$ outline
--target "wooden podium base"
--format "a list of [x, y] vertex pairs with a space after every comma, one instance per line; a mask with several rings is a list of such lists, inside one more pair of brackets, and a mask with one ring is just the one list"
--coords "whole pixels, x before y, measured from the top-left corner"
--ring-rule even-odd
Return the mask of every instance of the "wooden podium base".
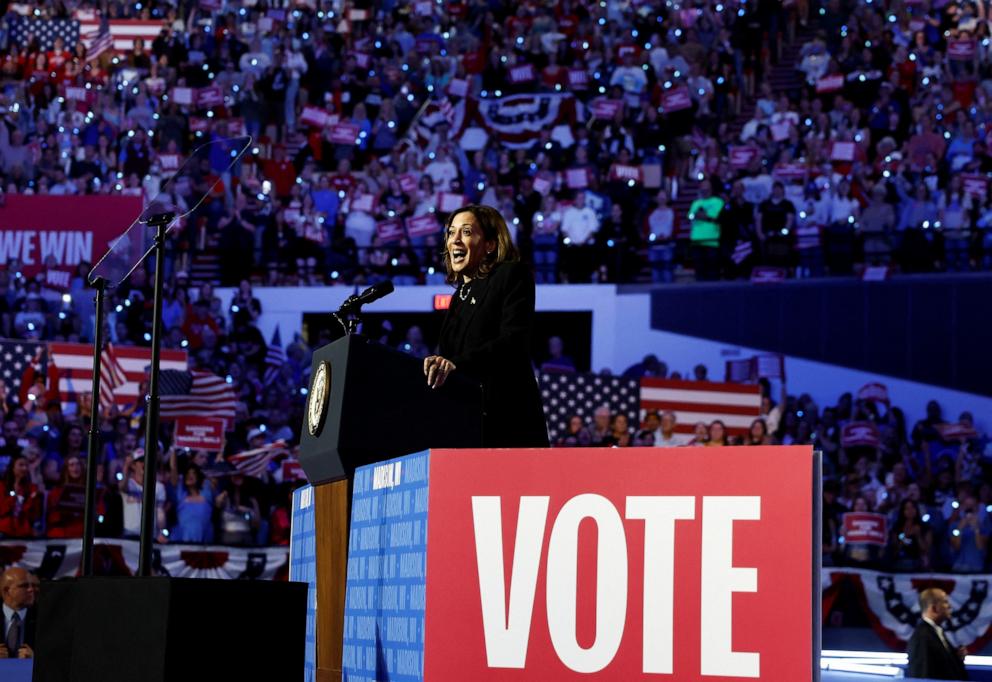
[[316, 682], [339, 682], [342, 678], [342, 667], [347, 560], [349, 528], [349, 480], [342, 480], [314, 486], [316, 549], [316, 561], [319, 568], [317, 597], [316, 649], [317, 665]]

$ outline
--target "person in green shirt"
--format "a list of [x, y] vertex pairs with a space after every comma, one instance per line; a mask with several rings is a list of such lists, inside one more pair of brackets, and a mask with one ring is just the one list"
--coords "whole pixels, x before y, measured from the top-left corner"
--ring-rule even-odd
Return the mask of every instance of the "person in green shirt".
[[719, 278], [719, 255], [720, 233], [719, 217], [724, 205], [724, 199], [714, 194], [712, 185], [709, 179], [705, 179], [700, 183], [699, 196], [691, 205], [688, 215], [691, 225], [690, 237], [697, 280], [711, 281]]

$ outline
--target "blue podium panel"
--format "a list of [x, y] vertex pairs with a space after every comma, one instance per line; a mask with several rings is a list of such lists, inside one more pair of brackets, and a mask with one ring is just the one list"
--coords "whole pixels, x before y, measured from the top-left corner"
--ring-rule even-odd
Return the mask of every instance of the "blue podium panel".
[[349, 682], [418, 682], [423, 680], [429, 453], [427, 451], [357, 469], [353, 485], [344, 628], [343, 679]]
[[0, 659], [0, 679], [4, 682], [31, 682], [32, 678], [33, 664], [33, 660], [29, 659]]
[[305, 682], [314, 682], [316, 671], [316, 567], [314, 495], [312, 485], [296, 489], [293, 493], [290, 550], [289, 580], [308, 583], [306, 622]]

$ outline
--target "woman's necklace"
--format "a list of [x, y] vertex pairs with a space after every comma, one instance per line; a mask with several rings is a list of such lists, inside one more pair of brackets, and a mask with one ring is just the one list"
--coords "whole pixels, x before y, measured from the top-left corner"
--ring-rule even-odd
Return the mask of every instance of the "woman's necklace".
[[471, 284], [465, 284], [464, 282], [458, 291], [458, 295], [461, 301], [465, 301], [468, 297], [470, 293], [471, 288]]

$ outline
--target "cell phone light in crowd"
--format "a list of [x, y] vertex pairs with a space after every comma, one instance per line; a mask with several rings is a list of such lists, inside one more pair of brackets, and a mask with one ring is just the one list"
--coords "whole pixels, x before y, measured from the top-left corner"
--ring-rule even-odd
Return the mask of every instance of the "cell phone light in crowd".
[[853, 215], [852, 215], [848, 217], [848, 223], [850, 224], [854, 224], [855, 220], [855, 219]]
[[256, 198], [260, 201], [264, 201], [265, 199], [266, 198], [264, 194], [260, 193], [259, 192], [256, 196]]
[[170, 533], [168, 529], [164, 529], [163, 528], [162, 533], [165, 537], [169, 537]]
[[147, 332], [144, 335], [144, 340], [150, 342], [151, 340], [151, 334]]
[[924, 229], [929, 229], [930, 225], [930, 223], [928, 220], [924, 220], [922, 223], [923, 230]]
[[502, 91], [498, 89], [494, 92], [495, 97], [500, 98], [498, 97], [502, 97]]
[[636, 184], [635, 180], [631, 179], [629, 179], [627, 183], [628, 187], [629, 187], [633, 188], [635, 185]]
[[189, 342], [187, 339], [183, 339], [180, 343], [181, 348], [185, 348], [189, 346]]
[[953, 509], [957, 509], [960, 507], [960, 503], [956, 500], [951, 501], [951, 505]]
[[308, 389], [305, 387], [301, 387], [299, 391], [300, 393], [300, 395], [305, 396], [308, 394]]
[[36, 395], [33, 393], [28, 393], [28, 397], [27, 395], [29, 401], [35, 401], [36, 399]]
[[62, 299], [63, 303], [68, 304], [72, 303], [72, 298], [71, 294], [67, 293], [66, 293], [62, 295]]
[[35, 329], [35, 324], [32, 322], [28, 322], [27, 325], [27, 329], [30, 331], [34, 331]]
[[656, 241], [657, 237], [654, 233], [651, 233], [649, 236], [648, 240], [652, 242]]
[[571, 240], [569, 237], [565, 237], [563, 241], [564, 245], [566, 245], [566, 246], [571, 244]]
[[122, 481], [124, 478], [124, 476], [122, 472], [117, 472], [116, 477], [116, 478], [118, 481]]
[[600, 86], [598, 89], [598, 90], [600, 94], [604, 94], [606, 93], [606, 89], [604, 86]]
[[233, 378], [232, 376], [228, 374], [225, 378], [225, 382], [229, 384], [233, 383]]
[[64, 312], [60, 312], [59, 311], [58, 316], [60, 320], [64, 320], [66, 319], [66, 315]]
[[392, 258], [391, 261], [390, 260], [392, 266], [394, 267], [398, 266], [399, 262], [397, 258]]
[[927, 513], [922, 515], [921, 519], [924, 523], [928, 523], [930, 519], [931, 518], [929, 513]]
[[952, 531], [952, 535], [955, 537], [959, 537], [961, 534], [960, 530], [958, 529], [953, 529]]
[[105, 516], [101, 514], [97, 516], [97, 522], [100, 523], [104, 523], [105, 517]]
[[609, 239], [607, 242], [607, 246], [611, 248], [615, 246], [615, 242], [613, 239]]

